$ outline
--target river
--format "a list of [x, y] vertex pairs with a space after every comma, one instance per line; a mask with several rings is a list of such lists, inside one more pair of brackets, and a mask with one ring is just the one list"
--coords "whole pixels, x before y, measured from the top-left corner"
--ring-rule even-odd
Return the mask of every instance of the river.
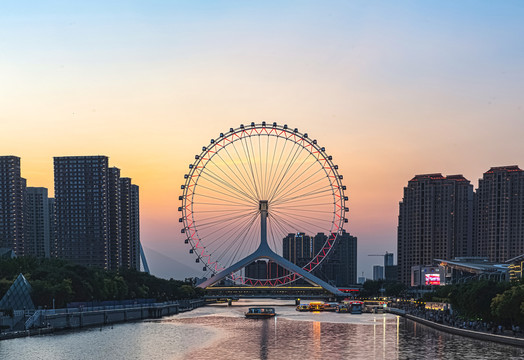
[[[524, 359], [524, 349], [466, 338], [441, 332], [391, 314], [365, 314], [359, 315], [328, 313], [312, 313], [296, 312], [291, 302], [276, 300], [240, 300], [229, 307], [225, 304], [215, 304], [177, 315], [157, 320], [151, 320], [38, 336], [0, 341], [0, 359], [43, 359], [47, 360], [94, 359], [158, 359], [189, 360], [225, 359], [229, 360], [264, 359], [402, 359]], [[275, 319], [264, 320], [244, 319], [244, 313], [248, 307], [256, 305], [273, 305], [278, 315]]]

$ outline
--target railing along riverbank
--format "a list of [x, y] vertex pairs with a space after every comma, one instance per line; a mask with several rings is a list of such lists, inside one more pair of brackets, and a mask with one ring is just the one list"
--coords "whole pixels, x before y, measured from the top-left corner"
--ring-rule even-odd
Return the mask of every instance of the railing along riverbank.
[[117, 323], [147, 319], [155, 319], [192, 310], [205, 304], [205, 299], [195, 299], [191, 300], [182, 300], [171, 302], [144, 304], [124, 305], [70, 308], [50, 310], [36, 310], [32, 314], [28, 314], [22, 319], [23, 323], [23, 330], [13, 331], [7, 331], [0, 334], [0, 340], [20, 337], [37, 335], [49, 333], [60, 330], [77, 329], [87, 327], [111, 325]]
[[489, 341], [522, 347], [524, 347], [524, 338], [519, 338], [510, 336], [502, 335], [479, 331], [460, 328], [440, 323], [407, 313], [405, 310], [394, 308], [388, 308], [387, 311], [393, 314], [401, 316], [416, 322], [441, 331], [447, 332], [452, 334], [464, 336], [480, 340]]

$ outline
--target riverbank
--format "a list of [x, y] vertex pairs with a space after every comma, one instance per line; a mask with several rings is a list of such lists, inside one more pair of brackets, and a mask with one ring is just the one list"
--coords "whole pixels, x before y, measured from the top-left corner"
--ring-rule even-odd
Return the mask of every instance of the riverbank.
[[524, 339], [504, 335], [494, 334], [472, 330], [464, 329], [442, 324], [409, 314], [407, 314], [404, 310], [393, 308], [389, 308], [388, 311], [393, 314], [399, 315], [416, 322], [441, 331], [457, 335], [459, 335], [480, 340], [489, 341], [515, 346], [524, 347]]
[[87, 309], [81, 308], [74, 308], [51, 310], [37, 310], [28, 318], [24, 320], [24, 330], [11, 331], [0, 333], [0, 340], [47, 334], [57, 331], [72, 330], [90, 327], [102, 326], [106, 326], [118, 323], [137, 321], [148, 319], [156, 319], [192, 310], [205, 304], [204, 299], [194, 299], [171, 302], [123, 306], [96, 307]]

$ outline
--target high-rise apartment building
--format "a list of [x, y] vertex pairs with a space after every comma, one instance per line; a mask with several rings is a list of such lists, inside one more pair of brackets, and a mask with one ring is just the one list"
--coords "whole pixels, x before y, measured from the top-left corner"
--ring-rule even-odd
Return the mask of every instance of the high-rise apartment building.
[[394, 264], [394, 257], [393, 253], [390, 253], [386, 252], [386, 254], [384, 256], [384, 267], [391, 266], [395, 265]]
[[398, 276], [400, 281], [408, 285], [411, 283], [411, 267], [417, 265], [432, 265], [434, 258], [447, 259], [463, 256], [471, 256], [473, 249], [473, 188], [469, 181], [461, 175], [443, 176], [439, 173], [435, 174], [418, 175], [409, 181], [408, 186], [404, 188], [404, 195], [399, 207], [398, 240]]
[[311, 240], [310, 236], [300, 232], [296, 234], [291, 233], [283, 239], [283, 257], [293, 263], [301, 267], [305, 266], [312, 259], [313, 255], [313, 249]]
[[49, 258], [51, 254], [51, 248], [55, 245], [51, 241], [52, 232], [51, 227], [51, 221], [54, 221], [53, 214], [50, 214], [50, 208], [47, 188], [39, 187], [27, 187], [25, 194], [25, 217], [24, 230], [25, 234], [24, 245], [24, 254], [37, 257], [45, 257]]
[[57, 223], [55, 205], [55, 198], [49, 198], [48, 201], [49, 226], [50, 252], [50, 257], [56, 257], [57, 243]]
[[114, 167], [110, 167], [108, 173], [108, 184], [109, 198], [108, 217], [109, 241], [111, 270], [116, 270], [122, 266], [122, 228], [121, 223], [122, 219], [121, 206], [121, 188], [120, 169]]
[[24, 255], [24, 205], [25, 179], [21, 178], [20, 158], [15, 156], [0, 156], [0, 248], [9, 248], [14, 250], [17, 255]]
[[384, 275], [384, 267], [379, 265], [374, 265], [373, 268], [373, 281], [382, 280], [385, 278]]
[[139, 188], [137, 185], [133, 185], [130, 178], [120, 178], [120, 186], [121, 236], [121, 244], [122, 266], [139, 270], [140, 268], [140, 238], [139, 215]]
[[245, 267], [245, 277], [252, 279], [272, 279], [287, 275], [289, 272], [280, 266], [276, 263], [270, 260], [269, 261], [263, 260], [256, 260]]
[[[337, 241], [327, 257], [322, 263], [319, 269], [315, 270], [314, 274], [328, 282], [333, 284], [339, 287], [352, 286], [357, 283], [357, 238], [344, 231], [343, 233], [339, 235]], [[321, 234], [317, 234], [315, 238], [318, 244], [324, 244], [327, 235]]]
[[503, 262], [514, 257], [524, 254], [524, 171], [517, 166], [503, 166], [501, 167], [493, 167], [483, 174], [483, 178], [479, 180], [479, 185], [475, 195], [475, 256], [488, 257], [491, 262]]
[[55, 190], [55, 204], [57, 220], [57, 242], [56, 254], [59, 258], [63, 258], [85, 266], [94, 266], [107, 269], [111, 268], [111, 259], [109, 237], [109, 203], [108, 158], [104, 156], [71, 156], [67, 157], [54, 157]]

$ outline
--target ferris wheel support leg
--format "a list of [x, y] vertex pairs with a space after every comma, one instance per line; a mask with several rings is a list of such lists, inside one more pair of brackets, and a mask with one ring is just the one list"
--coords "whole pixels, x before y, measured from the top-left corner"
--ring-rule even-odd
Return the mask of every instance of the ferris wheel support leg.
[[271, 251], [262, 251], [259, 249], [250, 255], [227, 268], [211, 278], [198, 285], [201, 288], [206, 288], [213, 285], [222, 280], [231, 274], [245, 267], [254, 261], [263, 258], [271, 260], [288, 270], [302, 276], [307, 281], [313, 284], [321, 287], [335, 295], [340, 296], [345, 295], [340, 290], [324, 281], [275, 253]]
[[211, 286], [222, 280], [232, 273], [236, 272], [236, 271], [240, 270], [248, 265], [252, 262], [260, 258], [260, 255], [255, 252], [234, 264], [223, 270], [214, 276], [205, 281], [198, 285], [198, 287], [203, 288]]

